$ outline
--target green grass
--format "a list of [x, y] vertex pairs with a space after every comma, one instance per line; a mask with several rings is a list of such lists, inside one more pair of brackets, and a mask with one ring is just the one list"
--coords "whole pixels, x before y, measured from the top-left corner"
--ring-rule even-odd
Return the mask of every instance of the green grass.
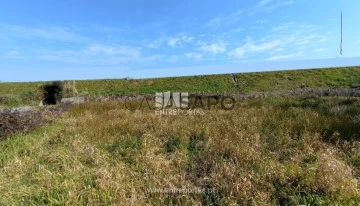
[[299, 88], [299, 86], [303, 83], [310, 87], [346, 87], [359, 85], [360, 81], [360, 67], [350, 67], [348, 68], [318, 69], [306, 70], [289, 71], [271, 72], [240, 74], [237, 75], [240, 85], [244, 90], [248, 92], [259, 91], [273, 91], [291, 89]]
[[[105, 95], [138, 94], [153, 94], [160, 91], [176, 91], [199, 92], [212, 93], [216, 92], [221, 93], [231, 93], [238, 92], [229, 74], [224, 75], [193, 76], [185, 77], [162, 78], [152, 79], [131, 79], [127, 80], [123, 79], [91, 80], [76, 81], [76, 86], [79, 94], [92, 96]], [[359, 85], [360, 79], [360, 67], [347, 67], [345, 68], [319, 69], [286, 71], [267, 72], [247, 73], [237, 74], [237, 76], [241, 92], [250, 92], [273, 91], [292, 89], [299, 88], [303, 83], [310, 87], [346, 87]], [[12, 95], [14, 99], [28, 98], [29, 94], [34, 93], [41, 82], [28, 82], [24, 83], [0, 83], [0, 96], [8, 95]], [[37, 102], [25, 101], [21, 100], [11, 104], [19, 105], [29, 103], [37, 104]]]
[[[360, 176], [360, 135], [360, 99], [338, 97], [310, 98], [288, 97], [238, 101], [235, 110], [225, 111], [217, 109], [207, 110], [203, 116], [156, 116], [154, 111], [145, 110], [127, 111], [122, 102], [90, 103], [75, 106], [66, 114], [52, 124], [38, 128], [35, 132], [17, 135], [0, 142], [0, 203], [7, 205], [182, 205], [359, 205], [360, 201], [358, 180]], [[159, 189], [176, 188], [200, 188], [213, 192], [181, 194], [153, 193], [148, 191], [155, 188]]]
[[[340, 97], [274, 97], [270, 98], [238, 101], [234, 110], [224, 111], [216, 107], [205, 111], [204, 116], [156, 116], [154, 111], [144, 109], [133, 111], [126, 110], [123, 102], [88, 103], [73, 106], [71, 110], [50, 125], [42, 126], [33, 132], [17, 134], [0, 142], [0, 205], [225, 205], [360, 205], [359, 181], [360, 175], [360, 99]], [[131, 94], [151, 94], [162, 91], [215, 92], [234, 93], [236, 89], [229, 75], [200, 76], [135, 80], [108, 80], [76, 81], [79, 93], [92, 95]], [[360, 67], [237, 74], [241, 92], [277, 91], [298, 88], [303, 84], [312, 87], [346, 87], [358, 85], [360, 81]], [[31, 98], [40, 82], [32, 83], [0, 83], [0, 106], [13, 106], [27, 104], [37, 104]], [[149, 192], [150, 188], [167, 190], [169, 188], [199, 188], [212, 192], [181, 194]]]

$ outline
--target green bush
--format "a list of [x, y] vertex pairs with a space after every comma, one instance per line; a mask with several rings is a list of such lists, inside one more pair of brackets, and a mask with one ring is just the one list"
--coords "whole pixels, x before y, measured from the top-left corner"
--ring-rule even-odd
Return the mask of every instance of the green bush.
[[20, 99], [18, 96], [12, 95], [3, 95], [1, 96], [0, 97], [0, 106], [14, 106], [19, 104], [21, 100]]
[[35, 98], [35, 93], [32, 91], [24, 91], [20, 93], [20, 97], [22, 101], [33, 101]]
[[58, 103], [56, 102], [60, 102], [63, 96], [63, 84], [59, 81], [55, 81], [53, 82], [47, 83], [42, 85], [38, 88], [38, 92], [37, 92], [39, 96], [42, 96], [43, 103], [46, 105], [52, 105]]
[[167, 153], [171, 153], [176, 151], [180, 146], [181, 142], [180, 138], [176, 136], [173, 136], [167, 140], [163, 146], [165, 152]]

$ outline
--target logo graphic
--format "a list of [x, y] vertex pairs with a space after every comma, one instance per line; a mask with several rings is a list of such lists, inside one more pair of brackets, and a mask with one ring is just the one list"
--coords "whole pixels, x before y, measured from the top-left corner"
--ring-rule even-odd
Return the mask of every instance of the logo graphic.
[[169, 107], [180, 109], [187, 109], [189, 106], [189, 95], [187, 92], [181, 93], [182, 92], [177, 92], [171, 93], [170, 91], [168, 92], [155, 93], [155, 105], [156, 109], [158, 109], [171, 108]]
[[235, 107], [236, 101], [234, 97], [229, 96], [225, 96], [217, 94], [210, 95], [198, 94], [190, 94], [187, 92], [159, 92], [155, 93], [155, 96], [127, 96], [125, 99], [125, 108], [133, 111], [137, 110], [146, 109], [155, 110], [155, 115], [204, 115], [206, 110], [207, 111], [213, 108], [218, 109], [227, 110], [231, 110]]

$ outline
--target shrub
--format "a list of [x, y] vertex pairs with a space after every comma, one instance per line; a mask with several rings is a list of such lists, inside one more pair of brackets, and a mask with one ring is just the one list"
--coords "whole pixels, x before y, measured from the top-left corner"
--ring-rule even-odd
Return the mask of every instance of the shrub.
[[23, 91], [22, 93], [21, 91], [20, 97], [22, 101], [33, 101], [35, 97], [35, 93], [32, 91]]
[[64, 112], [70, 109], [71, 105], [67, 104], [63, 104], [55, 107], [50, 107], [39, 110], [34, 109], [30, 111], [15, 111], [8, 109], [0, 110], [0, 141], [4, 140], [11, 136], [19, 133], [30, 132], [34, 130], [39, 126], [44, 124], [49, 123], [56, 119]]
[[167, 153], [171, 153], [176, 151], [180, 146], [181, 142], [180, 138], [176, 136], [173, 136], [167, 140], [163, 146], [165, 152]]
[[63, 96], [67, 98], [70, 97], [72, 97], [77, 96], [78, 92], [76, 88], [76, 82], [74, 81], [66, 81], [68, 82], [64, 82], [63, 87]]
[[40, 112], [29, 112], [25, 113], [11, 112], [10, 110], [6, 110], [0, 114], [0, 140], [4, 139], [9, 136], [15, 134], [19, 132], [24, 132], [33, 130], [39, 125], [44, 122]]
[[17, 97], [19, 96], [9, 95], [2, 95], [4, 96], [0, 96], [0, 105], [11, 106], [17, 105], [19, 104], [21, 100]]
[[62, 83], [58, 81], [54, 81], [54, 82], [44, 84], [44, 85], [39, 86], [36, 96], [41, 100], [43, 100], [43, 103], [46, 105], [51, 105], [56, 104], [56, 103], [61, 101], [61, 99], [63, 96], [63, 87]]
[[42, 101], [43, 100], [45, 96], [45, 92], [43, 88], [43, 84], [42, 86], [41, 84], [37, 86], [37, 89], [35, 93], [35, 100], [40, 101]]

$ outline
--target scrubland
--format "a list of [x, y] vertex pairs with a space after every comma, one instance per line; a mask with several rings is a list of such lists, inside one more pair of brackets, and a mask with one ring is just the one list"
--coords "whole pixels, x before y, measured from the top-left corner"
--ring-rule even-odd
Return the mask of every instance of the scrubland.
[[[359, 181], [360, 175], [360, 98], [328, 97], [283, 97], [238, 101], [234, 109], [227, 111], [216, 108], [204, 111], [204, 115], [195, 115], [157, 116], [154, 111], [146, 108], [133, 111], [125, 109], [123, 102], [106, 102], [100, 103], [90, 102], [80, 105], [75, 105], [52, 123], [38, 127], [35, 131], [16, 134], [0, 142], [0, 204], [13, 205], [179, 205], [311, 205], [319, 204], [330, 205], [360, 205]], [[193, 189], [198, 187], [202, 192], [168, 192], [175, 188]]]

